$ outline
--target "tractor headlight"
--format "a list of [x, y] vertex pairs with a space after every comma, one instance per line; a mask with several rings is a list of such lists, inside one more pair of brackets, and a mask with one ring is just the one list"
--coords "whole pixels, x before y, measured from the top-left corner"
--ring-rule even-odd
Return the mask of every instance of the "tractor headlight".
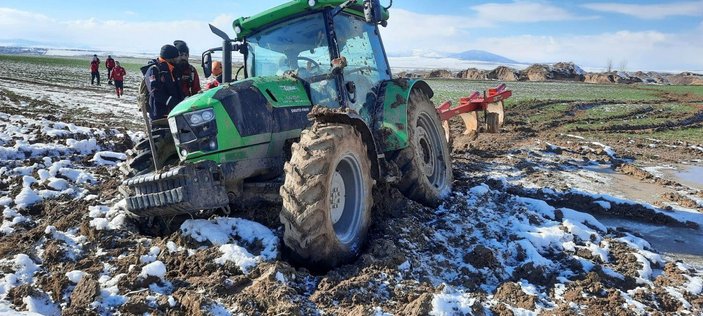
[[186, 119], [191, 126], [198, 126], [210, 122], [215, 118], [214, 113], [212, 109], [201, 110], [183, 114]]

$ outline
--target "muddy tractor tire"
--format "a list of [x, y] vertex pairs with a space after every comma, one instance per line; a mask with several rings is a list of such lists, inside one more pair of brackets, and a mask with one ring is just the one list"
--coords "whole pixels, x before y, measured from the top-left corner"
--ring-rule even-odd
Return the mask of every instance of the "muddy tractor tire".
[[426, 94], [418, 89], [414, 89], [411, 94], [408, 104], [408, 126], [409, 146], [397, 152], [394, 159], [400, 169], [402, 177], [398, 184], [398, 189], [407, 197], [428, 206], [434, 207], [439, 205], [444, 197], [450, 192], [453, 179], [450, 152], [439, 117], [432, 102]]
[[316, 124], [303, 131], [299, 142], [292, 145], [292, 155], [290, 161], [285, 164], [285, 180], [280, 192], [283, 202], [280, 219], [284, 227], [284, 242], [293, 260], [315, 269], [327, 269], [349, 261], [358, 255], [366, 239], [373, 204], [372, 193], [373, 180], [370, 173], [371, 163], [367, 155], [367, 149], [361, 135], [354, 127], [343, 124]]
[[[132, 150], [134, 156], [127, 161], [127, 167], [122, 171], [129, 177], [145, 174], [154, 171], [154, 165], [151, 148], [148, 139], [144, 139], [136, 144]], [[154, 125], [152, 132], [155, 146], [157, 153], [157, 157], [161, 166], [175, 165], [179, 160], [174, 142], [168, 126], [162, 126]]]

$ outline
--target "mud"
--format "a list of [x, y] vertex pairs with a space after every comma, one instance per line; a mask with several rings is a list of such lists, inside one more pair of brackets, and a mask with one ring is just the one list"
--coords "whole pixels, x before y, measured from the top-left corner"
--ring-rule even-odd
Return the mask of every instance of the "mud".
[[[617, 102], [613, 101], [538, 100], [521, 102], [509, 111], [502, 133], [462, 135], [463, 127], [451, 121], [455, 189], [440, 209], [428, 208], [405, 198], [397, 189], [378, 183], [374, 194], [373, 225], [359, 259], [328, 271], [316, 271], [289, 262], [282, 244], [280, 255], [245, 272], [233, 263], [219, 264], [214, 261], [223, 254], [219, 247], [184, 236], [177, 228], [185, 219], [175, 219], [169, 232], [144, 233], [129, 219], [121, 229], [98, 229], [91, 223], [90, 208], [101, 205], [112, 206], [120, 200], [117, 189], [123, 178], [116, 168], [98, 167], [90, 170], [99, 179], [95, 185], [86, 185], [86, 193], [97, 197], [89, 199], [60, 198], [46, 200], [18, 213], [33, 220], [13, 225], [14, 231], [0, 239], [0, 271], [8, 275], [18, 270], [11, 261], [17, 254], [26, 254], [42, 267], [34, 276], [36, 282], [13, 287], [5, 298], [16, 310], [26, 310], [25, 297], [54, 301], [64, 315], [119, 314], [215, 315], [237, 314], [254, 315], [366, 315], [386, 313], [397, 315], [428, 315], [443, 303], [454, 306], [449, 314], [512, 315], [523, 309], [545, 314], [636, 315], [638, 309], [628, 304], [624, 293], [635, 291], [632, 298], [645, 305], [644, 314], [686, 312], [680, 300], [664, 290], [668, 287], [681, 288], [701, 271], [693, 268], [687, 270], [670, 261], [663, 265], [647, 260], [656, 272], [651, 285], [636, 283], [644, 266], [635, 255], [639, 251], [618, 239], [629, 234], [626, 229], [611, 228], [603, 230], [586, 221], [582, 226], [595, 232], [590, 236], [572, 238], [573, 251], [554, 246], [538, 252], [548, 264], [536, 262], [535, 256], [517, 242], [525, 239], [514, 230], [517, 224], [566, 230], [566, 209], [682, 229], [700, 229], [699, 224], [650, 207], [630, 198], [627, 202], [572, 190], [579, 184], [566, 182], [569, 176], [589, 171], [598, 163], [637, 184], [649, 184], [667, 193], [654, 196], [671, 207], [688, 206], [697, 192], [688, 195], [673, 193], [686, 185], [648, 173], [640, 163], [655, 164], [703, 156], [674, 141], [662, 142], [677, 147], [650, 147], [646, 141], [618, 138], [617, 132], [651, 133], [653, 128], [638, 129], [622, 124], [608, 129], [588, 129], [589, 141], [566, 136], [554, 129], [583, 119], [583, 110]], [[142, 127], [125, 117], [126, 110], [115, 117], [61, 108], [47, 115], [47, 102], [1, 90], [0, 112], [91, 126], [121, 126], [99, 143], [103, 149], [119, 152], [132, 147], [132, 139], [123, 135], [123, 126], [136, 131]], [[233, 216], [254, 220], [267, 226], [280, 240], [282, 230], [277, 213], [281, 205], [265, 204], [235, 211]], [[531, 123], [530, 116], [561, 102], [569, 103], [569, 110], [549, 122]], [[526, 208], [517, 198], [533, 198], [556, 208], [552, 217]], [[151, 260], [159, 260], [167, 267], [163, 278], [140, 276], [141, 268]], [[0, 182], [2, 194], [14, 197], [22, 190], [22, 178]], [[677, 117], [667, 129], [699, 126], [696, 117]], [[491, 192], [468, 205], [472, 188], [485, 183]], [[701, 312], [702, 298], [684, 291], [691, 313]], [[46, 228], [51, 224], [58, 232], [84, 239], [76, 249], [69, 238], [55, 238]], [[612, 182], [589, 173], [595, 184], [613, 193]], [[85, 272], [78, 283], [71, 282], [65, 273], [76, 270]], [[609, 246], [607, 261], [600, 258], [591, 248]], [[624, 120], [654, 111], [646, 108], [620, 117]], [[591, 142], [596, 141], [613, 146], [615, 157]], [[2, 78], [2, 83], [33, 85], [37, 83]], [[87, 165], [88, 156], [70, 158], [77, 164]], [[686, 96], [668, 95], [666, 101], [685, 101]], [[38, 138], [34, 142], [53, 143], [53, 138]], [[19, 101], [29, 103], [28, 109], [18, 110]], [[160, 251], [147, 260], [155, 246]], [[107, 289], [120, 293], [111, 297]], [[25, 160], [27, 166], [38, 161]], [[114, 213], [104, 218], [114, 220]]]

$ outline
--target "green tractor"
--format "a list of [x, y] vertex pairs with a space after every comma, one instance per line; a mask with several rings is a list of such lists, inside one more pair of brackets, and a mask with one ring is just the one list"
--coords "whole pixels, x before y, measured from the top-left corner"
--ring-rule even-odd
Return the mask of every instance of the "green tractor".
[[[318, 267], [331, 267], [348, 261], [359, 255], [370, 225], [374, 186], [383, 183], [395, 185], [407, 198], [435, 207], [451, 191], [452, 181], [451, 159], [439, 116], [431, 100], [434, 91], [422, 80], [393, 79], [378, 28], [386, 25], [389, 13], [377, 0], [294, 0], [251, 17], [239, 18], [232, 23], [237, 37], [233, 39], [211, 25], [212, 31], [223, 39], [223, 46], [203, 52], [204, 71], [208, 76], [214, 51], [222, 51], [224, 84], [186, 99], [168, 115], [168, 136], [162, 127], [149, 145], [141, 144], [143, 156], [151, 156], [150, 148], [156, 148], [155, 171], [142, 161], [131, 161], [137, 175], [125, 181], [128, 211], [142, 217], [163, 217], [229, 208], [258, 197], [274, 196], [283, 201], [279, 218], [284, 228], [284, 242], [294, 259]], [[242, 53], [244, 63], [232, 79], [232, 53]], [[160, 166], [168, 160], [179, 162]]]

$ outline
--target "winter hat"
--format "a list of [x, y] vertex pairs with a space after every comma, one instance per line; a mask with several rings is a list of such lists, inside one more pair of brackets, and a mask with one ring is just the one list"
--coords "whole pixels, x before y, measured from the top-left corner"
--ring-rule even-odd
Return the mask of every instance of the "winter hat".
[[181, 40], [177, 40], [172, 44], [178, 49], [179, 53], [188, 54], [189, 54], [189, 49], [186, 43], [187, 42], [185, 42]]
[[161, 47], [160, 56], [161, 58], [166, 59], [173, 59], [179, 57], [179, 52], [177, 48], [175, 46], [167, 44]]

